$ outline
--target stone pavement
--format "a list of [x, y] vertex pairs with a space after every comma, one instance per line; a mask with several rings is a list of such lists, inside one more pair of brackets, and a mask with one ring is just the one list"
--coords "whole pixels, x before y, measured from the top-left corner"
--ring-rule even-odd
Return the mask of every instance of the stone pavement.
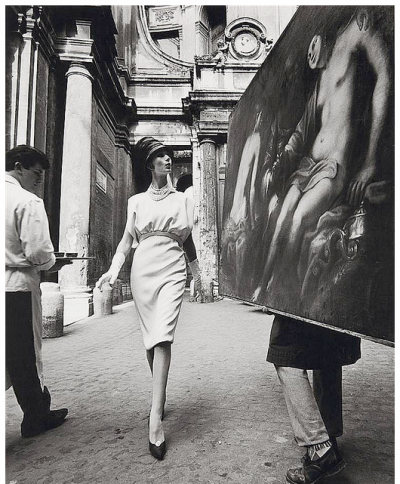
[[[294, 442], [283, 398], [273, 365], [266, 363], [265, 358], [272, 317], [240, 302], [225, 299], [213, 304], [195, 304], [184, 301], [173, 350], [164, 427], [167, 438], [168, 450], [164, 461], [157, 461], [148, 453], [147, 420], [151, 399], [151, 381], [133, 302], [114, 307], [115, 314], [102, 318], [91, 317], [68, 326], [63, 337], [44, 341], [45, 378], [53, 398], [53, 408], [67, 406], [70, 412], [66, 423], [59, 428], [30, 439], [20, 438], [21, 413], [11, 389], [6, 394], [6, 484], [76, 484], [80, 483], [163, 484], [284, 484], [286, 468], [298, 464], [302, 452]], [[363, 358], [355, 365], [344, 369], [344, 409], [345, 433], [339, 442], [348, 467], [341, 474], [322, 481], [332, 484], [388, 484], [394, 481], [394, 349], [363, 340]]]

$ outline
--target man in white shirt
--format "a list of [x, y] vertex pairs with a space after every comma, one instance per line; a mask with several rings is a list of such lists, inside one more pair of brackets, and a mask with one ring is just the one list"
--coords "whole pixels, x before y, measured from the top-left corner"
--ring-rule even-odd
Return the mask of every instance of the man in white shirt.
[[19, 404], [24, 414], [21, 426], [22, 437], [31, 437], [63, 424], [68, 409], [50, 410], [50, 395], [47, 388], [43, 385], [42, 344], [42, 325], [40, 279], [40, 271], [50, 269], [54, 272], [60, 269], [66, 262], [56, 262], [53, 245], [50, 238], [48, 221], [43, 201], [33, 193], [36, 187], [42, 180], [44, 172], [50, 165], [46, 155], [37, 149], [24, 145], [12, 149], [6, 153], [6, 207], [5, 212], [6, 234], [5, 260], [6, 268], [6, 368], [10, 386], [12, 385]]

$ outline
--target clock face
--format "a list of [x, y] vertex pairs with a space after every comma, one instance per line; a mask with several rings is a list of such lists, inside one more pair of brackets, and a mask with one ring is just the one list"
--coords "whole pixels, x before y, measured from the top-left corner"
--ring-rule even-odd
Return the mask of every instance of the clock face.
[[234, 47], [237, 52], [242, 55], [246, 56], [251, 55], [257, 51], [258, 47], [258, 42], [256, 38], [252, 33], [248, 32], [242, 32], [235, 37], [234, 42]]

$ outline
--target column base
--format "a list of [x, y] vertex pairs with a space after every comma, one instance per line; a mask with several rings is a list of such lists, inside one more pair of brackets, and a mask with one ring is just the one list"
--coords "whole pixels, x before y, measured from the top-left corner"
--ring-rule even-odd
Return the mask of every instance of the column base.
[[77, 287], [61, 288], [64, 295], [64, 326], [68, 325], [72, 323], [93, 315], [93, 297], [91, 288], [84, 286], [79, 286]]

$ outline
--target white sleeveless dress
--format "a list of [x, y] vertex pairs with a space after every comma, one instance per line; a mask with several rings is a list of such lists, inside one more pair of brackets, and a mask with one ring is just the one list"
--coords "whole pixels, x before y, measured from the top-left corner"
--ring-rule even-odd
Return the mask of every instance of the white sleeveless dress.
[[[192, 199], [188, 197], [183, 193], [174, 191], [161, 200], [153, 200], [147, 192], [135, 195], [128, 200], [128, 216], [127, 227], [134, 240], [132, 247], [135, 251], [131, 271], [131, 288], [141, 327], [144, 345], [148, 351], [161, 342], [173, 342], [175, 330], [181, 307], [186, 281], [186, 263], [184, 253], [181, 245], [189, 235], [193, 227], [194, 204]], [[164, 235], [146, 235], [155, 232], [166, 233], [178, 238], [179, 241]]]

